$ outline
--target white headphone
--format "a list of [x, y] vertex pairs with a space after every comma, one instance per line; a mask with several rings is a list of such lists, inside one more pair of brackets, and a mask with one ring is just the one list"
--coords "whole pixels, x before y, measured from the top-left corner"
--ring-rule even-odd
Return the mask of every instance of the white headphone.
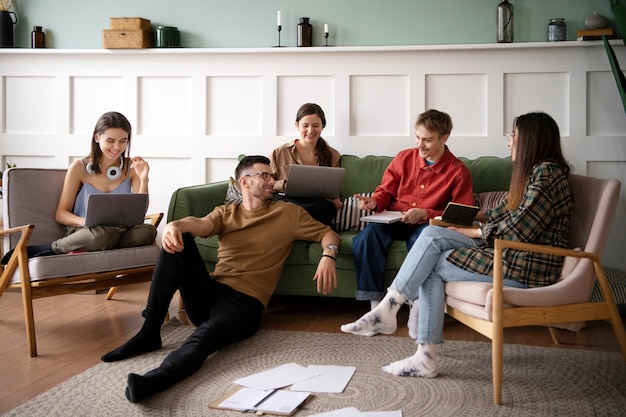
[[[122, 155], [120, 158], [120, 167], [112, 166], [107, 169], [106, 175], [109, 180], [113, 181], [118, 179], [122, 176], [122, 172], [124, 164], [124, 158]], [[94, 175], [95, 173], [92, 162], [89, 162], [86, 166], [86, 170], [89, 174]]]

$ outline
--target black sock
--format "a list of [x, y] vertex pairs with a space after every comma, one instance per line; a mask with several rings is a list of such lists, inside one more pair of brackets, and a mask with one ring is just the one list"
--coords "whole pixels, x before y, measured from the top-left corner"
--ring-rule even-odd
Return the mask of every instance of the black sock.
[[113, 362], [125, 359], [140, 354], [159, 350], [162, 346], [162, 342], [160, 336], [160, 326], [150, 325], [147, 320], [140, 331], [128, 341], [124, 344], [117, 348], [102, 356], [101, 360], [105, 362]]
[[132, 373], [128, 375], [127, 386], [125, 394], [129, 401], [133, 403], [138, 403], [154, 395], [159, 392], [163, 391], [169, 387], [167, 375], [166, 375], [158, 368], [142, 376], [137, 374]]
[[51, 245], [49, 244], [45, 244], [47, 245], [40, 245], [28, 246], [27, 249], [28, 257], [31, 258], [35, 257], [55, 255], [56, 254], [53, 250]]

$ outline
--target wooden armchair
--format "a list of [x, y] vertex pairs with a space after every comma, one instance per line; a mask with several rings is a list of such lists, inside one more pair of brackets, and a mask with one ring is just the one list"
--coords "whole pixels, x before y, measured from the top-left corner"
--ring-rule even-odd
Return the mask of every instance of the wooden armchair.
[[[626, 362], [626, 333], [617, 309], [614, 297], [601, 262], [601, 256], [606, 245], [620, 193], [620, 182], [614, 179], [606, 180], [570, 174], [569, 182], [573, 194], [575, 214], [570, 235], [570, 247], [575, 249], [569, 249], [500, 240], [495, 241], [495, 261], [493, 283], [463, 282], [446, 283], [446, 313], [492, 340], [493, 399], [495, 404], [500, 404], [502, 387], [504, 328], [537, 325], [548, 326], [554, 341], [558, 344], [558, 335], [555, 327], [578, 331], [586, 320], [605, 320], [611, 323], [623, 356]], [[512, 248], [566, 256], [561, 278], [557, 283], [546, 287], [526, 289], [503, 287], [502, 250]], [[591, 296], [596, 279], [602, 294], [603, 302], [590, 302]]]
[[[32, 357], [37, 356], [33, 306], [33, 299], [92, 290], [110, 289], [105, 299], [110, 299], [119, 286], [151, 280], [153, 271], [160, 249], [156, 244], [142, 247], [40, 257], [28, 259], [26, 246], [48, 244], [64, 235], [66, 228], [55, 221], [55, 213], [65, 176], [66, 169], [13, 168], [4, 172], [3, 179], [4, 230], [0, 231], [4, 252], [15, 249], [7, 264], [0, 269], [0, 298], [5, 291], [19, 291], [22, 295], [29, 352]], [[156, 228], [162, 219], [163, 213], [146, 216]]]

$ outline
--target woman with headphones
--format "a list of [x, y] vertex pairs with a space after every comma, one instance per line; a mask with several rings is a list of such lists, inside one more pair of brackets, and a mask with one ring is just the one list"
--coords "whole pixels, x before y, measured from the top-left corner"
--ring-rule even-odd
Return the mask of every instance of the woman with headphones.
[[[133, 226], [106, 226], [84, 227], [88, 195], [95, 193], [148, 193], [148, 182], [149, 164], [140, 157], [129, 157], [131, 138], [131, 125], [123, 114], [116, 112], [107, 112], [101, 116], [97, 122], [92, 136], [91, 151], [87, 157], [73, 162], [67, 171], [62, 192], [56, 212], [56, 221], [68, 227], [65, 237], [52, 242], [50, 250], [55, 254], [59, 254], [80, 251], [89, 252], [117, 248], [137, 247], [152, 244], [156, 236], [156, 228], [150, 224], [141, 224]], [[45, 253], [48, 248], [40, 248], [39, 256], [53, 253]]]

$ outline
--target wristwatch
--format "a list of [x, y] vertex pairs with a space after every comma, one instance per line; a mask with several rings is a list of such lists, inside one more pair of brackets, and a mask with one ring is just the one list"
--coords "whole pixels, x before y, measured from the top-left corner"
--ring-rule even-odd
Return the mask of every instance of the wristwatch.
[[334, 251], [335, 255], [337, 255], [339, 251], [339, 248], [335, 245], [329, 245], [328, 244], [327, 249], [333, 250], [331, 251]]

